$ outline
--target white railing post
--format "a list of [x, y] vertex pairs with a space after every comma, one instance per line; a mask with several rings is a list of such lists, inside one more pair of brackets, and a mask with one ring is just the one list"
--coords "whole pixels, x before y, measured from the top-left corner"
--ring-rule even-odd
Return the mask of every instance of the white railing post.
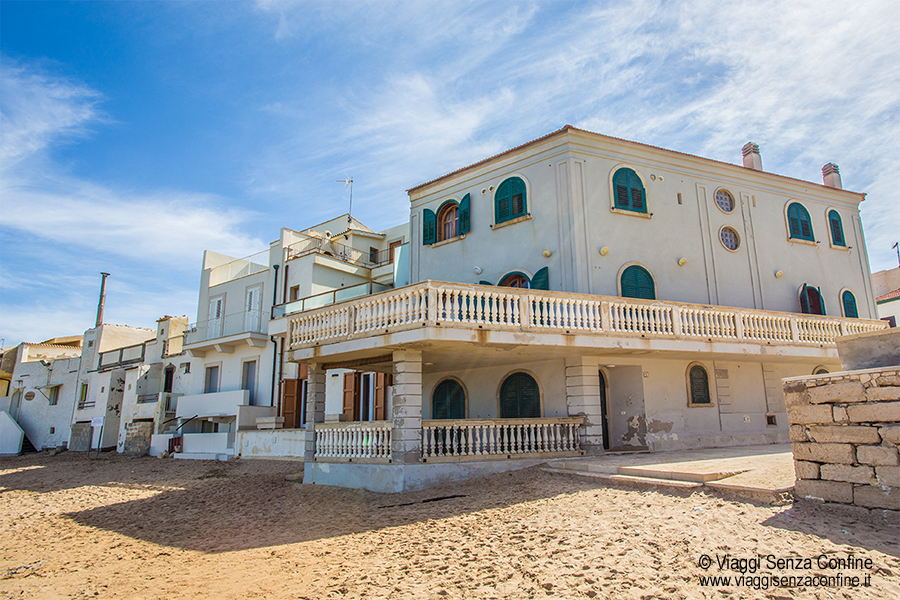
[[791, 317], [789, 320], [791, 336], [791, 341], [798, 343], [800, 342], [800, 338], [799, 325], [796, 317]]

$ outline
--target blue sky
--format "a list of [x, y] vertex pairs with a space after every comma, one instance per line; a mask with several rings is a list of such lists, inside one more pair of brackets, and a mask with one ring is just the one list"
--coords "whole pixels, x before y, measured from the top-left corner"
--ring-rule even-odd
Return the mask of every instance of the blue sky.
[[900, 204], [896, 184], [900, 166], [900, 13], [892, 1], [859, 1], [851, 8], [837, 1], [547, 2], [13, 2], [2, 0], [0, 9], [0, 335], [7, 345], [79, 333], [93, 324], [101, 271], [110, 271], [105, 321], [151, 328], [162, 314], [195, 316], [203, 249], [241, 257], [266, 248], [282, 226], [301, 229], [346, 211], [347, 191], [335, 181], [350, 172], [354, 179], [354, 215], [373, 228], [390, 227], [409, 218], [405, 189], [569, 124], [590, 130], [729, 162], [740, 163], [740, 148], [748, 139], [760, 144], [765, 170], [819, 183], [825, 162], [839, 163], [845, 188], [869, 193], [862, 212], [873, 271], [898, 266], [892, 244], [900, 238]]

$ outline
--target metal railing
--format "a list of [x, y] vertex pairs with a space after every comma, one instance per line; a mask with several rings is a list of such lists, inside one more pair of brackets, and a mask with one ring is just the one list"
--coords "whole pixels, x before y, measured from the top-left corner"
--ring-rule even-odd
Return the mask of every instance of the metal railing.
[[292, 348], [369, 333], [382, 333], [430, 324], [536, 332], [546, 331], [634, 336], [649, 338], [725, 340], [806, 345], [813, 344], [832, 345], [836, 336], [879, 330], [887, 327], [886, 321], [832, 317], [638, 299], [427, 281], [358, 299], [307, 311], [290, 319], [288, 331]]
[[375, 251], [357, 249], [340, 243], [331, 238], [322, 238], [308, 237], [287, 247], [286, 260], [290, 260], [315, 253], [320, 253], [359, 266], [370, 269], [392, 263], [391, 249], [387, 249]]
[[317, 294], [272, 307], [272, 318], [276, 318], [321, 307], [378, 293], [393, 289], [391, 285], [371, 281]]
[[234, 335], [251, 332], [256, 333], [267, 333], [269, 313], [265, 311], [246, 311], [192, 324], [184, 335], [184, 345], [188, 345]]
[[429, 420], [422, 421], [422, 456], [427, 461], [453, 460], [459, 457], [498, 456], [511, 457], [524, 454], [567, 454], [572, 455], [580, 453], [579, 429], [584, 423], [584, 417], [561, 417], [555, 418], [480, 419]]

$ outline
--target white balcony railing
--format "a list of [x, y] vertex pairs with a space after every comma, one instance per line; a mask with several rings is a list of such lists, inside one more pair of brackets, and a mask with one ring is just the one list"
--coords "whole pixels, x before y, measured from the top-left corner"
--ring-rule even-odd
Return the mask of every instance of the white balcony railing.
[[583, 417], [563, 417], [559, 418], [433, 420], [423, 421], [422, 440], [423, 458], [427, 461], [453, 460], [458, 457], [501, 456], [511, 457], [524, 454], [577, 454], [580, 449], [578, 429], [585, 423]]
[[269, 312], [255, 310], [257, 311], [247, 311], [226, 315], [222, 317], [192, 324], [184, 334], [184, 346], [244, 333], [266, 333], [268, 328]]
[[335, 459], [349, 461], [356, 459], [381, 460], [388, 461], [391, 456], [391, 421], [373, 421], [367, 422], [332, 423], [315, 423], [315, 459]]
[[382, 333], [435, 323], [465, 327], [533, 331], [629, 335], [650, 338], [700, 339], [795, 344], [833, 344], [835, 337], [886, 328], [886, 321], [843, 318], [659, 301], [427, 281], [359, 299], [301, 313], [289, 319], [290, 345], [294, 348], [371, 333]]
[[98, 369], [108, 369], [113, 367], [142, 362], [145, 356], [147, 344], [153, 343], [154, 340], [149, 340], [143, 343], [103, 352], [99, 354], [98, 361]]

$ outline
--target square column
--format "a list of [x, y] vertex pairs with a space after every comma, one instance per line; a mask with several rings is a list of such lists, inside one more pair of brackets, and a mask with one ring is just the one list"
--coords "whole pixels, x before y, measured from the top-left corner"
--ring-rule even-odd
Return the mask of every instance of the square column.
[[596, 359], [584, 357], [566, 358], [566, 387], [568, 416], [585, 416], [585, 422], [580, 439], [581, 449], [588, 455], [594, 455], [603, 454], [602, 414], [601, 409], [601, 395], [598, 363]]
[[306, 424], [304, 450], [304, 461], [310, 463], [314, 462], [315, 456], [315, 423], [324, 423], [325, 417], [325, 407], [326, 371], [318, 364], [309, 364], [307, 382], [306, 417]]
[[417, 464], [421, 462], [422, 450], [422, 352], [413, 350], [393, 351], [392, 435], [392, 464]]

